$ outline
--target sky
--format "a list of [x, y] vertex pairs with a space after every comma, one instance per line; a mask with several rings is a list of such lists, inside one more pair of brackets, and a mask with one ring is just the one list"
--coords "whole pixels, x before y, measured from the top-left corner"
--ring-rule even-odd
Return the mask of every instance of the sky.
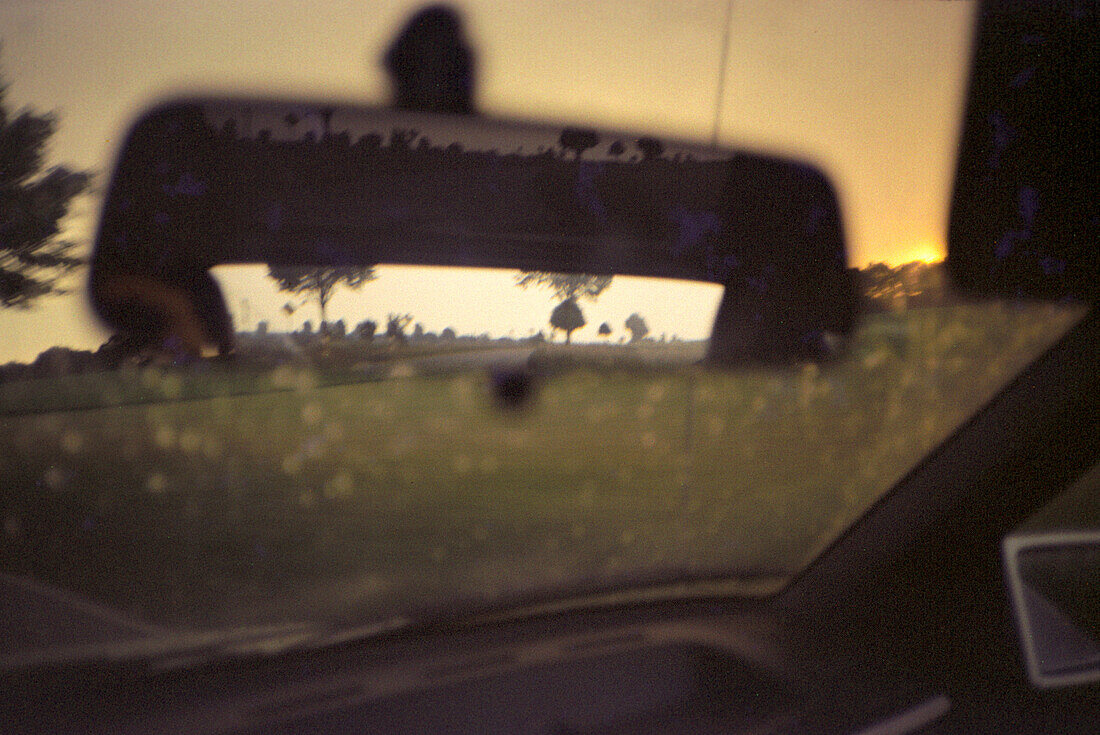
[[[625, 129], [797, 156], [819, 165], [834, 181], [841, 200], [851, 265], [941, 258], [974, 11], [973, 3], [926, 0], [699, 0], [558, 0], [548, 3], [513, 0], [469, 0], [457, 3], [477, 55], [479, 107], [485, 114]], [[421, 3], [402, 1], [198, 0], [0, 0], [0, 62], [10, 105], [58, 112], [61, 125], [51, 144], [50, 162], [93, 170], [101, 189], [107, 186], [112, 159], [127, 125], [149, 103], [185, 91], [241, 92], [386, 103], [387, 81], [377, 61], [405, 20]], [[449, 280], [434, 272], [409, 275], [408, 269], [380, 268], [380, 277], [356, 294], [337, 294], [331, 312], [349, 323], [409, 311], [430, 330], [475, 321], [487, 301], [507, 301], [510, 318], [490, 326], [493, 332], [523, 334], [544, 327], [553, 303], [548, 295], [515, 290], [509, 274], [467, 273]], [[643, 311], [655, 332], [703, 337], [718, 299], [714, 287], [672, 283], [644, 284], [619, 278], [596, 304], [585, 307], [590, 323], [577, 337], [593, 339], [597, 325], [606, 320], [618, 331], [629, 311]], [[41, 299], [32, 309], [0, 311], [0, 362], [29, 359], [53, 344], [92, 349], [105, 339], [88, 310], [77, 277], [70, 295]], [[240, 329], [264, 317], [277, 326], [286, 295], [275, 292], [259, 268], [247, 267], [218, 273]], [[89, 196], [69, 220], [69, 234], [87, 243], [92, 237], [99, 200]], [[307, 304], [283, 324], [318, 318]]]

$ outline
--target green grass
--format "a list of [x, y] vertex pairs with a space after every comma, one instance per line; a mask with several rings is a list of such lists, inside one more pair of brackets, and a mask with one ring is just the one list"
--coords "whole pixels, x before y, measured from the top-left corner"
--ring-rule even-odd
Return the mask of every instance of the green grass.
[[215, 371], [183, 378], [160, 369], [23, 384], [18, 406], [65, 399], [82, 408], [126, 381], [150, 403], [0, 417], [0, 568], [56, 582], [122, 609], [165, 622], [196, 625], [271, 621], [355, 607], [376, 616], [453, 598], [483, 598], [582, 580], [594, 584], [664, 570], [671, 574], [738, 573], [748, 594], [771, 591], [810, 560], [935, 445], [1060, 335], [1079, 315], [1052, 307], [984, 304], [869, 317], [843, 360], [832, 365], [723, 373], [690, 366], [630, 372], [574, 368], [545, 380], [530, 411], [516, 414], [494, 410], [485, 379], [480, 373], [402, 377], [340, 385], [334, 377], [291, 366], [263, 376]]

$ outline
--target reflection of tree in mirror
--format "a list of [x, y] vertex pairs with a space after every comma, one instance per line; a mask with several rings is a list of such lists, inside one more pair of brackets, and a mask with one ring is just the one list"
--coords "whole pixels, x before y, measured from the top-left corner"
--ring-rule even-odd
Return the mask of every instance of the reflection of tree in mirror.
[[569, 298], [558, 305], [551, 313], [550, 324], [554, 329], [564, 331], [566, 335], [566, 343], [570, 344], [572, 332], [582, 327], [587, 323], [575, 298]]
[[379, 133], [375, 132], [364, 134], [355, 144], [360, 150], [367, 152], [378, 151], [381, 147], [383, 139]]
[[352, 289], [356, 289], [377, 277], [372, 266], [320, 266], [316, 267], [271, 266], [267, 274], [275, 281], [279, 290], [313, 299], [318, 303], [322, 326], [326, 320], [326, 308], [337, 286], [342, 285]]
[[575, 300], [584, 299], [595, 301], [600, 294], [610, 286], [613, 276], [607, 275], [595, 275], [575, 273], [559, 273], [536, 271], [526, 271], [516, 276], [516, 285], [525, 289], [529, 287], [545, 288], [551, 291], [554, 297], [563, 301], [571, 299]]
[[643, 137], [636, 140], [636, 145], [641, 152], [645, 161], [661, 157], [664, 151], [664, 145], [660, 140], [652, 137]]
[[59, 238], [61, 223], [75, 197], [88, 189], [91, 174], [57, 166], [43, 171], [45, 148], [58, 123], [53, 114], [40, 115], [26, 108], [12, 115], [5, 102], [6, 85], [0, 80], [0, 214], [0, 305], [25, 307], [39, 296], [61, 292], [57, 280], [83, 261], [72, 254], [76, 243]]
[[600, 142], [600, 137], [598, 133], [592, 130], [575, 128], [565, 128], [562, 132], [559, 138], [559, 143], [564, 150], [569, 150], [573, 151], [575, 155], [575, 159], [579, 159], [584, 151], [595, 147]]
[[632, 313], [626, 320], [624, 325], [625, 329], [631, 333], [630, 342], [636, 342], [645, 338], [649, 333], [649, 329], [643, 317], [636, 313]]
[[390, 149], [397, 151], [410, 151], [413, 141], [418, 137], [419, 131], [415, 129], [405, 129], [395, 128], [390, 132], [389, 144]]

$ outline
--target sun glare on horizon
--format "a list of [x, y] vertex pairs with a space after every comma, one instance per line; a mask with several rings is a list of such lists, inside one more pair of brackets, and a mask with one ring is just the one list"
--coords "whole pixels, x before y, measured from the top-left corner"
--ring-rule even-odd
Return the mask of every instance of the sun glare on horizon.
[[890, 256], [882, 259], [887, 264], [894, 267], [913, 262], [919, 262], [930, 265], [942, 262], [946, 256], [946, 246], [942, 239], [929, 237], [914, 240], [907, 244], [899, 245]]

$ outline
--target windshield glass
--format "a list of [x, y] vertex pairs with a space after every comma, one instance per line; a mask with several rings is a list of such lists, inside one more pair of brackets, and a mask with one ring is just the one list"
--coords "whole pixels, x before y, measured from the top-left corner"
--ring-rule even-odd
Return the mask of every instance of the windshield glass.
[[[370, 66], [415, 6], [335, 3], [304, 11], [293, 2], [220, 9], [133, 1], [126, 3], [13, 3], [2, 8], [6, 127], [24, 106], [60, 112], [40, 171], [57, 164], [94, 171], [93, 187], [76, 178], [59, 195], [72, 209], [57, 227], [75, 245], [36, 262], [36, 285], [5, 276], [0, 325], [0, 570], [5, 589], [62, 602], [74, 610], [189, 630], [341, 618], [368, 623], [461, 604], [506, 605], [701, 579], [720, 581], [729, 595], [767, 595], [782, 588], [903, 475], [1079, 320], [1082, 308], [1049, 304], [963, 301], [953, 295], [939, 263], [974, 11], [970, 3], [734, 3], [654, 3], [462, 4], [479, 60], [480, 98], [488, 111], [646, 130], [806, 156], [831, 174], [839, 192], [864, 314], [846, 350], [834, 361], [720, 371], [701, 367], [721, 287], [684, 281], [387, 265], [302, 274], [259, 266], [225, 266], [213, 270], [231, 313], [236, 359], [179, 360], [169, 349], [120, 352], [87, 311], [84, 268], [65, 259], [86, 254], [115, 144], [137, 109], [174, 85], [386, 100], [380, 75]], [[294, 118], [279, 124], [325, 141], [326, 121]], [[662, 153], [624, 145], [605, 156], [644, 158]], [[548, 149], [546, 156], [580, 158], [583, 150]]]

